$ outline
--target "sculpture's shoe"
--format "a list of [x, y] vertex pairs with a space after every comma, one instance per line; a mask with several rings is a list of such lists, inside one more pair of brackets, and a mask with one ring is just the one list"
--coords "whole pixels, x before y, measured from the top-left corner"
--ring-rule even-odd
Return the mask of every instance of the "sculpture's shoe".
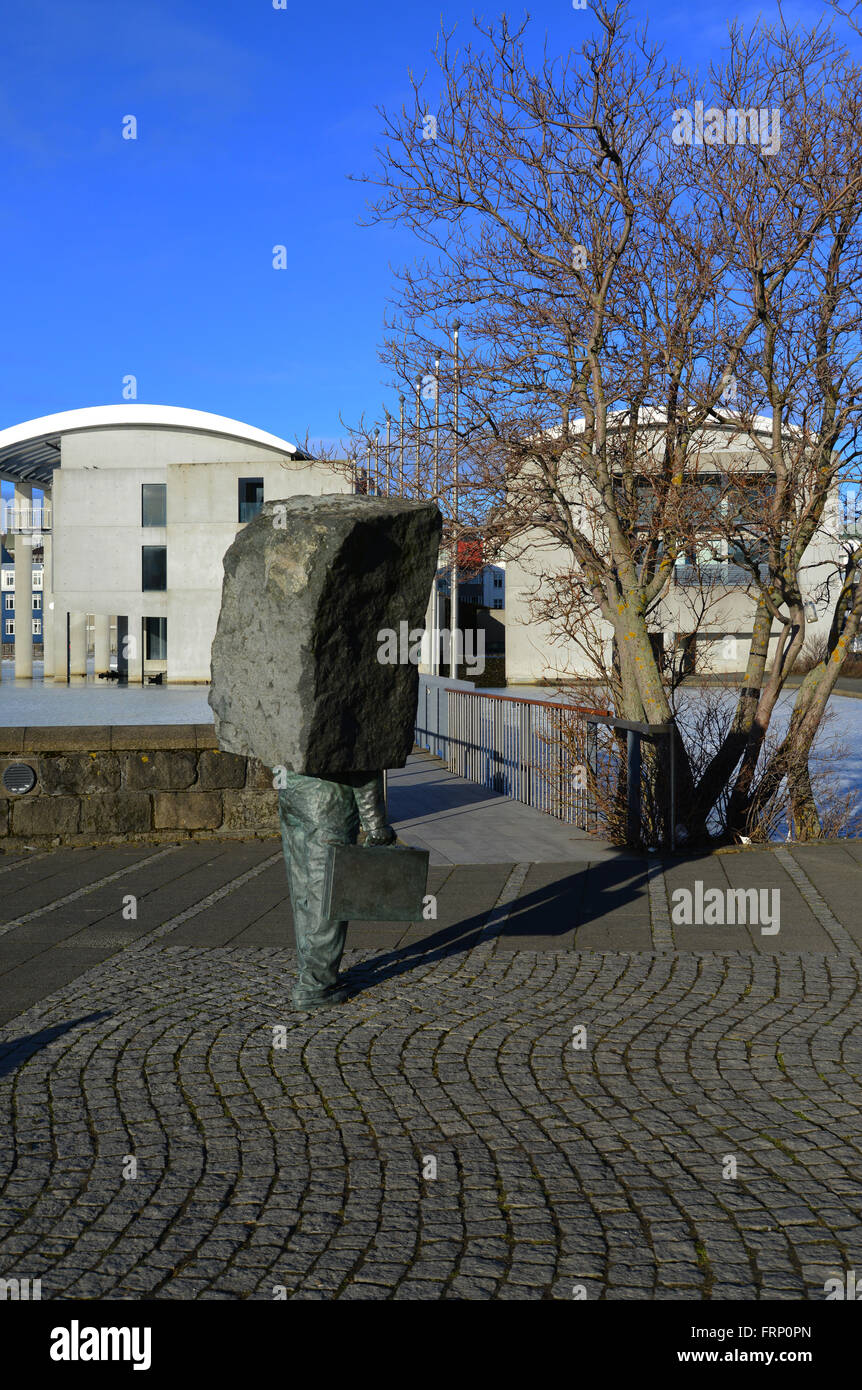
[[298, 1011], [309, 1012], [343, 1003], [349, 997], [350, 991], [345, 988], [337, 987], [318, 995], [308, 996], [294, 996], [293, 1001], [294, 1006]]

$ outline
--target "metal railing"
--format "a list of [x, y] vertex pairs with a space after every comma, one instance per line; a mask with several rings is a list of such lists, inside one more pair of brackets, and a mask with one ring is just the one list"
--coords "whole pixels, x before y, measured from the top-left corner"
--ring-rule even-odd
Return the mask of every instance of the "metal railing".
[[422, 681], [414, 736], [417, 744], [445, 760], [450, 772], [542, 811], [578, 828], [595, 831], [597, 823], [596, 807], [588, 786], [588, 715], [603, 715], [608, 712], [561, 702], [543, 701], [485, 693], [466, 686], [459, 687]]
[[4, 502], [0, 508], [0, 532], [7, 534], [35, 532], [52, 529], [52, 509], [50, 503], [34, 504], [17, 504], [13, 502]]
[[[674, 851], [676, 847], [676, 805], [675, 726], [671, 723], [650, 723], [624, 720], [592, 713], [586, 716], [591, 780], [597, 790], [604, 770], [607, 794], [607, 774], [613, 770], [613, 761], [600, 753], [597, 738], [598, 726], [605, 726], [617, 735], [626, 734], [625, 789], [625, 843], [631, 847], [664, 847]], [[656, 756], [648, 776], [644, 779], [643, 744], [651, 746]], [[606, 794], [607, 810], [611, 809]]]

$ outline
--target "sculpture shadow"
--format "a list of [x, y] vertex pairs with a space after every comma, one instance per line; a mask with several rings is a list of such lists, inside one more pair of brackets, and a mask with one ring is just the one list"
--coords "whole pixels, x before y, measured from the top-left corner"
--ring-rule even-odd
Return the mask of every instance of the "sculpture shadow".
[[[627, 855], [624, 859], [599, 862], [518, 897], [509, 905], [507, 917], [500, 931], [492, 934], [505, 942], [506, 937], [517, 937], [521, 949], [529, 949], [529, 936], [540, 937], [546, 950], [549, 937], [564, 938], [575, 932], [574, 949], [578, 950], [577, 931], [596, 919], [645, 897], [651, 860]], [[416, 968], [468, 951], [478, 944], [490, 915], [487, 908], [478, 913], [356, 964], [344, 972], [344, 982], [356, 993]]]
[[100, 1010], [36, 1032], [6, 1041], [0, 1041], [0, 1077], [10, 1074], [39, 1051], [75, 1028], [87, 1023], [99, 1021], [112, 1015], [110, 1010]]

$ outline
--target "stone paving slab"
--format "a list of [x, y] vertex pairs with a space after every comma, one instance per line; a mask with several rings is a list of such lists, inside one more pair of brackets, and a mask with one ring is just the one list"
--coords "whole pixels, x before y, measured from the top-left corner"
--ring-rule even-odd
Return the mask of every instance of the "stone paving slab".
[[[427, 887], [436, 900], [436, 917], [411, 923], [351, 922], [347, 944], [354, 949], [443, 950], [452, 940], [479, 938], [505, 886], [517, 869], [517, 883], [493, 932], [502, 949], [601, 951], [702, 950], [735, 951], [858, 951], [862, 926], [855, 889], [862, 867], [849, 845], [787, 848], [783, 846], [666, 860], [658, 856], [604, 856], [592, 861], [432, 864]], [[29, 857], [0, 855], [0, 1021], [12, 1017], [26, 1001], [38, 1000], [41, 973], [53, 989], [93, 958], [76, 952], [97, 951], [99, 959], [155, 932], [175, 945], [292, 947], [292, 916], [279, 842], [257, 840], [51, 851]], [[675, 894], [681, 887], [693, 892], [698, 881], [704, 889], [779, 891], [780, 932], [766, 936], [757, 925], [681, 925], [673, 921]], [[135, 899], [134, 919], [127, 919], [129, 897]]]

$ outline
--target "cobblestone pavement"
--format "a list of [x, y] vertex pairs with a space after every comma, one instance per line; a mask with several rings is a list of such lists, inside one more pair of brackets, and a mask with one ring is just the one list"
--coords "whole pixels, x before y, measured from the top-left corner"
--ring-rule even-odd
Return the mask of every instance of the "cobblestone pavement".
[[569, 1299], [582, 1289], [590, 1299], [823, 1299], [825, 1279], [862, 1266], [859, 1102], [862, 1046], [858, 953], [514, 950], [482, 938], [426, 953], [354, 951], [346, 959], [358, 990], [343, 1007], [312, 1016], [290, 1011], [291, 951], [270, 946], [206, 947], [143, 939], [85, 971], [0, 1031], [0, 1169], [6, 1179], [0, 1211], [0, 1276], [42, 1279], [42, 1298], [401, 1299]]

